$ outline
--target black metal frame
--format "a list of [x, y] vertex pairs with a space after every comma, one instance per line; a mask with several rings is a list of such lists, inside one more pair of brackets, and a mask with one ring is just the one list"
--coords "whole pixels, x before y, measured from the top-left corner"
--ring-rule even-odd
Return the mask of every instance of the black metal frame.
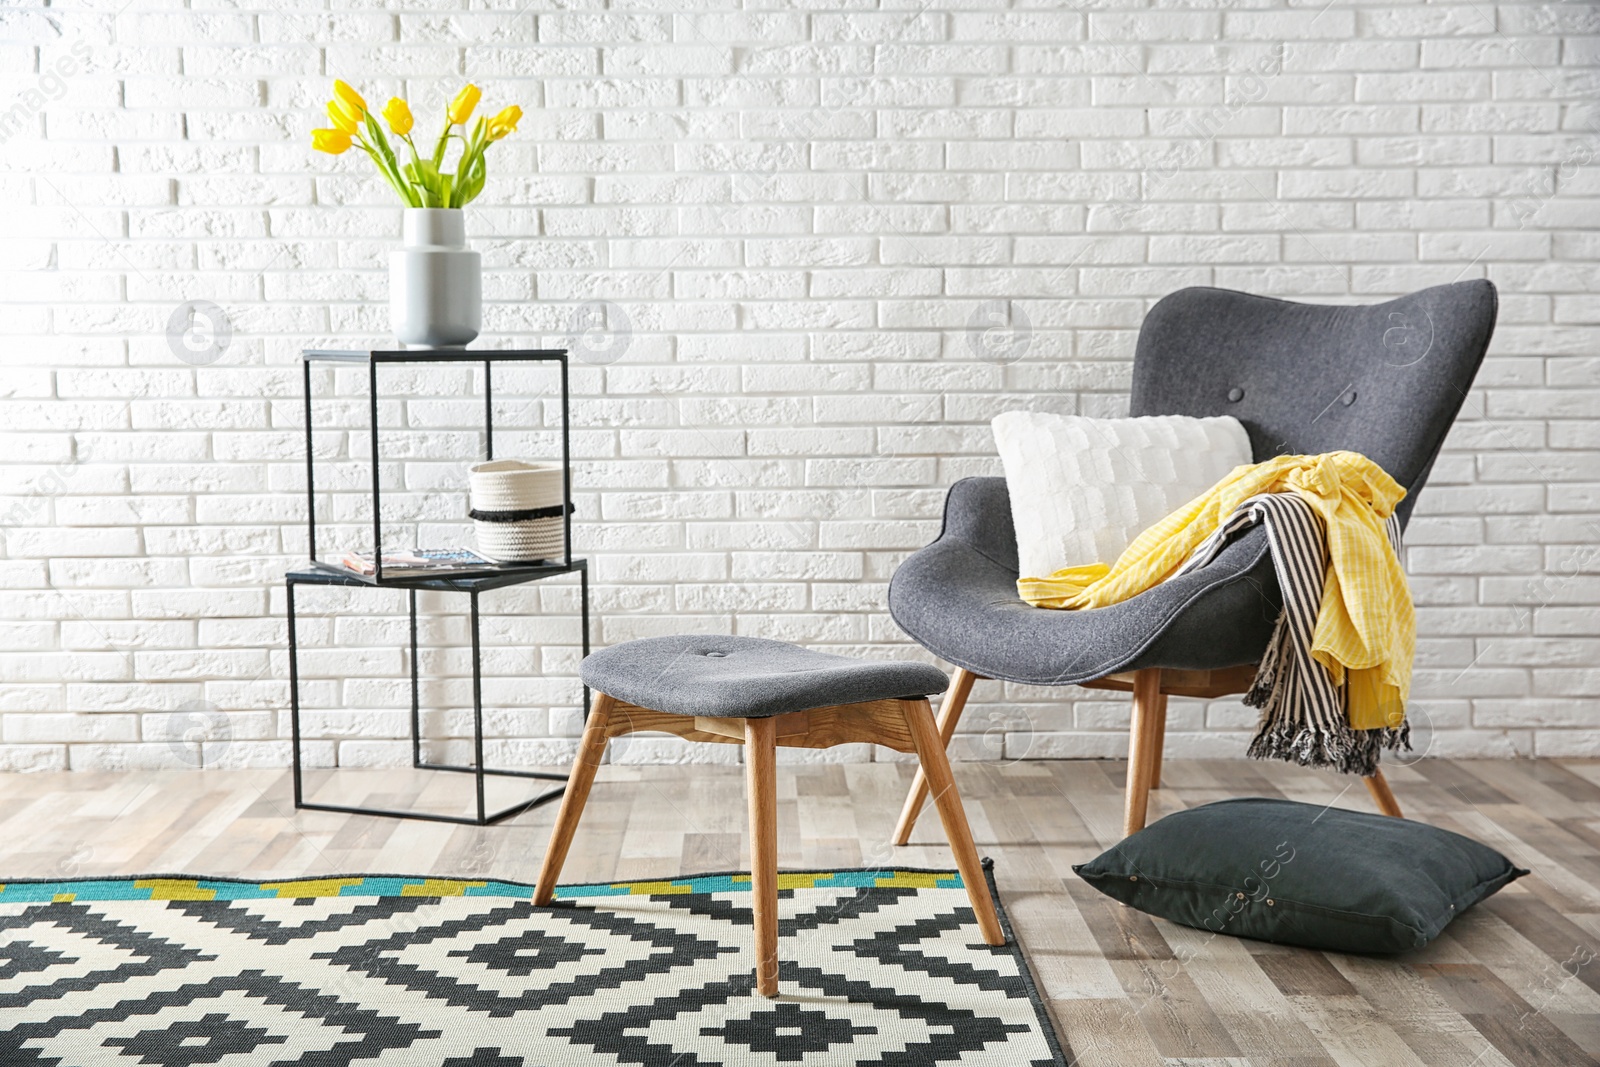
[[[484, 751], [479, 595], [485, 591], [571, 573], [579, 574], [583, 655], [589, 655], [588, 561], [572, 558], [570, 431], [567, 352], [563, 350], [519, 350], [469, 353], [459, 350], [357, 351], [308, 350], [302, 353], [306, 412], [305, 425], [309, 568], [286, 573], [288, 643], [291, 697], [292, 771], [295, 808], [481, 826], [513, 817], [562, 795], [567, 775], [484, 767]], [[562, 400], [562, 453], [564, 512], [564, 558], [560, 561], [507, 564], [385, 576], [382, 572], [383, 547], [381, 513], [377, 375], [378, 363], [445, 362], [482, 362], [485, 376], [485, 451], [493, 459], [492, 363], [500, 360], [559, 362]], [[475, 775], [476, 817], [307, 802], [303, 796], [298, 649], [295, 590], [298, 585], [398, 588], [407, 589], [410, 643], [412, 768], [417, 769]], [[374, 574], [369, 576], [317, 559], [311, 371], [312, 362], [365, 363], [368, 368], [373, 507]], [[474, 761], [472, 765], [430, 763], [422, 759], [417, 601], [418, 589], [466, 592], [469, 597], [473, 667]], [[511, 777], [564, 783], [530, 799], [495, 812], [486, 811], [485, 776]], [[585, 716], [590, 708], [590, 689], [582, 687]]]
[[[351, 577], [374, 586], [405, 584], [384, 578], [382, 565], [383, 543], [381, 504], [377, 368], [382, 363], [482, 363], [484, 372], [485, 459], [493, 460], [492, 367], [493, 362], [559, 362], [561, 397], [561, 443], [563, 476], [564, 568], [572, 567], [571, 516], [570, 403], [567, 349], [482, 351], [424, 349], [420, 350], [306, 350], [302, 352], [305, 407], [305, 433], [308, 512], [308, 554], [312, 567]], [[317, 557], [311, 370], [313, 362], [365, 364], [368, 368], [374, 575], [363, 575], [339, 565], [323, 562]], [[466, 578], [549, 570], [549, 564], [504, 563], [488, 567], [458, 568], [433, 575]], [[544, 576], [531, 573], [529, 580]]]
[[[546, 791], [533, 798], [492, 813], [486, 811], [485, 776], [513, 777], [565, 783], [567, 775], [491, 768], [484, 766], [482, 678], [479, 595], [486, 590], [525, 583], [529, 578], [508, 575], [473, 579], [426, 579], [407, 587], [410, 645], [412, 765], [413, 769], [475, 774], [476, 816], [459, 816], [419, 811], [403, 811], [309, 802], [304, 799], [301, 744], [298, 645], [296, 618], [296, 587], [300, 585], [371, 587], [355, 576], [314, 569], [289, 572], [286, 576], [288, 642], [291, 701], [292, 771], [295, 808], [483, 826], [523, 813], [563, 794], [565, 785]], [[420, 682], [417, 607], [418, 588], [467, 592], [470, 606], [473, 676], [474, 764], [468, 765], [430, 763], [423, 760], [420, 721]], [[569, 567], [551, 568], [545, 576], [561, 573], [579, 574], [583, 655], [589, 654], [588, 561], [579, 558]], [[583, 706], [587, 716], [591, 697], [590, 689], [583, 686]]]

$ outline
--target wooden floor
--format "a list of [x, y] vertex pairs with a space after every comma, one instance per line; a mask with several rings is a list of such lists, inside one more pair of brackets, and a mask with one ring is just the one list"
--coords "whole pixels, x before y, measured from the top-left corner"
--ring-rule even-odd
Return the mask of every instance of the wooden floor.
[[[1430, 948], [1395, 961], [1319, 954], [1201, 933], [1121, 908], [1088, 888], [1069, 869], [1116, 841], [1125, 765], [1111, 761], [956, 765], [980, 851], [994, 858], [999, 889], [1075, 1064], [1115, 1067], [1335, 1067], [1580, 1065], [1600, 1060], [1600, 761], [1426, 761], [1387, 769], [1407, 814], [1490, 843], [1535, 872], [1456, 921]], [[293, 811], [286, 772], [232, 772], [0, 775], [0, 877], [53, 877], [161, 873], [270, 877], [341, 873], [435, 874], [533, 881], [554, 815], [553, 805], [489, 829]], [[744, 868], [742, 776], [738, 768], [698, 766], [604, 767], [562, 880], [576, 882]], [[885, 845], [909, 780], [908, 764], [780, 767], [780, 864], [811, 869], [888, 864], [950, 866], [933, 812], [926, 813], [912, 847]], [[1360, 782], [1272, 763], [1174, 761], [1153, 801], [1152, 817], [1230, 795], [1265, 795], [1372, 810]], [[307, 779], [320, 796], [389, 806], [461, 801], [463, 782], [453, 776], [344, 770]]]

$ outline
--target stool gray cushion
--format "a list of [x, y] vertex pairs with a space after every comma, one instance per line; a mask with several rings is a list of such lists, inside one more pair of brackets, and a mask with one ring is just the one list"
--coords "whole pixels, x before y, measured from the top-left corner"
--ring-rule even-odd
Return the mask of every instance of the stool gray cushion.
[[776, 640], [722, 635], [681, 635], [634, 640], [594, 653], [583, 660], [580, 671], [584, 684], [626, 703], [672, 714], [720, 717], [765, 717], [799, 710], [891, 698], [919, 698], [945, 691], [948, 683], [943, 672], [930, 664], [898, 661], [868, 661], [814, 651]]

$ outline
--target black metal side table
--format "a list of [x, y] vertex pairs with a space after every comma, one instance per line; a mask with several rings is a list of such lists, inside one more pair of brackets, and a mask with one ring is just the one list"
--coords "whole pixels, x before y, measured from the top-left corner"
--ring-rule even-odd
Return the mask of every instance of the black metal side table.
[[[572, 558], [570, 428], [567, 352], [563, 350], [411, 350], [306, 350], [303, 355], [309, 565], [286, 573], [294, 804], [296, 808], [484, 826], [516, 815], [561, 796], [568, 775], [485, 767], [479, 601], [481, 592], [573, 573], [579, 574], [583, 655], [589, 654], [588, 561]], [[546, 362], [559, 365], [561, 397], [561, 441], [565, 522], [563, 559], [534, 562], [479, 565], [423, 572], [382, 572], [384, 545], [381, 502], [378, 409], [378, 366], [395, 363], [479, 363], [484, 371], [485, 459], [493, 459], [492, 365], [497, 362]], [[414, 810], [393, 810], [311, 802], [304, 799], [301, 745], [299, 655], [296, 619], [296, 588], [303, 585], [406, 589], [409, 609], [409, 653], [411, 696], [410, 733], [413, 769], [474, 774], [476, 815], [456, 815]], [[369, 385], [368, 430], [370, 436], [374, 574], [365, 574], [317, 558], [312, 363], [365, 364]], [[468, 594], [471, 626], [473, 699], [473, 764], [430, 763], [422, 758], [417, 612], [417, 590], [456, 591]], [[485, 776], [511, 777], [564, 783], [529, 799], [491, 813], [485, 806]], [[588, 686], [582, 687], [585, 714], [591, 701]]]

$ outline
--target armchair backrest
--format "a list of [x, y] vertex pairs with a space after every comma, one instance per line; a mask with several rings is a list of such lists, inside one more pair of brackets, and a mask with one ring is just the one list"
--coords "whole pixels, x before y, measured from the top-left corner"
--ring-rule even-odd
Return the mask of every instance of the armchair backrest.
[[1279, 454], [1311, 454], [1339, 450], [1359, 451], [1382, 467], [1409, 491], [1400, 509], [1405, 520], [1466, 397], [1491, 338], [1497, 314], [1497, 291], [1489, 281], [1474, 280], [1433, 287], [1385, 303], [1362, 306], [1312, 305], [1211, 288], [1185, 288], [1162, 299], [1147, 313], [1137, 342], [1130, 414], [1234, 415], [1246, 427], [1257, 462]]

